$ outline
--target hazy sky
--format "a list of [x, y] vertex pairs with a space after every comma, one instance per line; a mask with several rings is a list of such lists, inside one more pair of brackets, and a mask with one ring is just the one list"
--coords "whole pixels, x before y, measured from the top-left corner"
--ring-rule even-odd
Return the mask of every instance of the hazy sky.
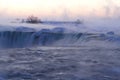
[[22, 17], [26, 16], [33, 15], [46, 19], [52, 18], [55, 19], [55, 18], [60, 19], [70, 19], [78, 17], [78, 16], [82, 16], [86, 17], [90, 16], [105, 17], [115, 17], [120, 15], [120, 0], [0, 0], [0, 16], [1, 18], [8, 17]]

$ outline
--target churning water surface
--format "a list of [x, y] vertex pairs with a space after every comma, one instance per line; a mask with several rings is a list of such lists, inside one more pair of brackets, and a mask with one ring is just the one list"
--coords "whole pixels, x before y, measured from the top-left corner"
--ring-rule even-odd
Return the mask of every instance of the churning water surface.
[[[64, 28], [56, 28], [49, 30], [51, 29], [43, 29], [37, 32], [30, 28], [30, 29], [23, 27], [22, 28], [18, 28], [14, 31], [1, 31], [0, 34], [0, 48], [1, 46], [0, 55], [0, 80], [119, 80], [120, 78], [120, 45], [119, 47], [120, 40], [120, 36], [115, 34], [113, 33], [115, 32], [101, 33], [80, 33], [82, 32], [76, 33], [66, 33], [64, 32]], [[22, 29], [23, 31], [20, 30]]]
[[80, 46], [75, 46], [69, 47], [71, 46], [57, 47], [53, 46], [53, 47], [48, 46], [50, 47], [45, 46], [41, 47], [21, 48], [8, 49], [0, 50], [0, 80], [119, 80], [120, 78], [120, 48], [116, 46], [110, 47], [109, 48], [110, 45], [106, 44], [109, 46], [105, 47], [104, 47], [100, 45], [93, 45], [89, 43], [88, 45]]

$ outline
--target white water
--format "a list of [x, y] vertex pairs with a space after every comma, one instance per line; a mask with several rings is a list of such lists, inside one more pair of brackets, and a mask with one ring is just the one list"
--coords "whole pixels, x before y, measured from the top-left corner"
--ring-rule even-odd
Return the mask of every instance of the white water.
[[[112, 42], [116, 43], [116, 44], [120, 42], [119, 27], [118, 29], [119, 24], [117, 20], [118, 19], [109, 19], [111, 20], [105, 19], [98, 19], [92, 20], [91, 18], [91, 21], [86, 21], [82, 24], [78, 24], [74, 23], [70, 24], [63, 23], [65, 24], [54, 24], [56, 23], [48, 24], [36, 24], [18, 23], [1, 23], [0, 26], [0, 46], [1, 48], [12, 47], [20, 47], [37, 46], [72, 46], [78, 46], [87, 43], [89, 43], [95, 40], [96, 41], [108, 42]], [[109, 32], [108, 34], [106, 33]]]
[[[38, 24], [36, 28], [35, 25], [25, 24], [13, 25], [13, 24], [10, 26], [6, 25], [2, 25], [0, 33], [0, 47], [3, 48], [13, 48], [11, 49], [1, 49], [0, 52], [0, 80], [119, 80], [120, 78], [119, 73], [120, 75], [120, 50], [119, 46], [120, 40], [120, 36], [117, 31], [111, 32], [110, 32], [106, 30], [102, 30], [102, 31], [97, 28], [97, 30], [95, 27], [90, 29], [87, 27], [83, 27], [82, 25], [78, 26], [72, 25], [72, 27], [68, 27], [71, 26], [67, 24], [61, 25], [44, 25]], [[27, 47], [25, 48], [17, 48], [19, 47]], [[38, 46], [40, 47], [35, 47]]]

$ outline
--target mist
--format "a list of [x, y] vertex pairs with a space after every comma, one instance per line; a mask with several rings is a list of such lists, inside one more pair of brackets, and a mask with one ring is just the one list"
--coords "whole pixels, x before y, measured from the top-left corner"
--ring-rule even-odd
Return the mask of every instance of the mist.
[[[38, 13], [29, 13], [29, 15], [26, 15], [25, 13], [24, 17], [22, 12], [21, 12], [22, 14], [17, 16], [18, 15], [13, 16], [10, 12], [10, 9], [4, 7], [0, 9], [0, 23], [1, 25], [5, 25], [9, 24], [9, 26], [14, 25], [16, 24], [14, 23], [10, 23], [16, 20], [16, 18], [23, 19], [24, 19], [30, 15], [32, 15], [36, 16], [42, 20], [45, 21], [76, 21], [78, 19], [83, 22], [83, 24], [79, 26], [76, 27], [74, 25], [67, 25], [69, 24], [63, 25], [61, 25], [57, 26], [59, 25], [55, 26], [61, 27], [70, 26], [71, 30], [77, 31], [81, 32], [79, 31], [90, 32], [100, 32], [113, 31], [117, 33], [120, 33], [119, 25], [120, 25], [119, 21], [120, 19], [120, 11], [119, 0], [118, 2], [116, 1], [110, 0], [106, 0], [104, 1], [100, 1], [103, 2], [100, 6], [100, 8], [95, 8], [95, 6], [93, 6], [90, 8], [86, 10], [82, 10], [81, 7], [81, 5], [78, 5], [79, 3], [77, 5], [77, 7], [74, 5], [77, 9], [78, 10], [76, 14], [76, 12], [73, 12], [76, 10], [72, 10], [69, 5], [70, 5], [70, 4], [66, 6], [67, 5], [60, 4], [55, 8], [51, 8], [51, 9], [47, 11], [50, 13], [43, 15], [38, 15]], [[87, 7], [87, 4], [83, 4], [85, 5], [82, 5], [84, 9], [85, 8]], [[19, 26], [30, 27], [22, 24], [19, 24]], [[34, 28], [36, 26], [30, 25]], [[85, 14], [85, 15], [83, 14], [84, 12]], [[53, 25], [52, 25], [52, 26], [56, 27]], [[72, 3], [71, 5], [73, 6]], [[41, 12], [44, 13], [46, 12]], [[32, 8], [31, 10], [33, 10]], [[71, 27], [73, 26], [75, 27]], [[59, 8], [60, 7], [62, 8]], [[102, 12], [99, 12], [100, 11]], [[102, 14], [99, 14], [100, 13]]]

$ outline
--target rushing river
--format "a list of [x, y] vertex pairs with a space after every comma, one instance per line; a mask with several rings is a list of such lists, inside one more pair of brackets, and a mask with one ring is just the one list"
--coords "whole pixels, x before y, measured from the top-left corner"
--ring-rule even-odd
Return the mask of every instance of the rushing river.
[[0, 50], [0, 80], [119, 80], [120, 78], [120, 48], [118, 47], [109, 47], [95, 46], [87, 45], [87, 46], [67, 47], [43, 47], [23, 48], [18, 48], [10, 49]]
[[120, 38], [119, 34], [115, 34], [113, 31], [102, 33], [98, 33], [92, 32], [94, 33], [80, 32], [68, 32], [63, 28], [42, 29], [37, 31], [33, 31], [35, 30], [31, 28], [22, 27], [18, 27], [20, 28], [12, 28], [16, 30], [11, 30], [0, 31], [0, 80], [120, 80], [120, 48], [119, 44], [120, 42]]

